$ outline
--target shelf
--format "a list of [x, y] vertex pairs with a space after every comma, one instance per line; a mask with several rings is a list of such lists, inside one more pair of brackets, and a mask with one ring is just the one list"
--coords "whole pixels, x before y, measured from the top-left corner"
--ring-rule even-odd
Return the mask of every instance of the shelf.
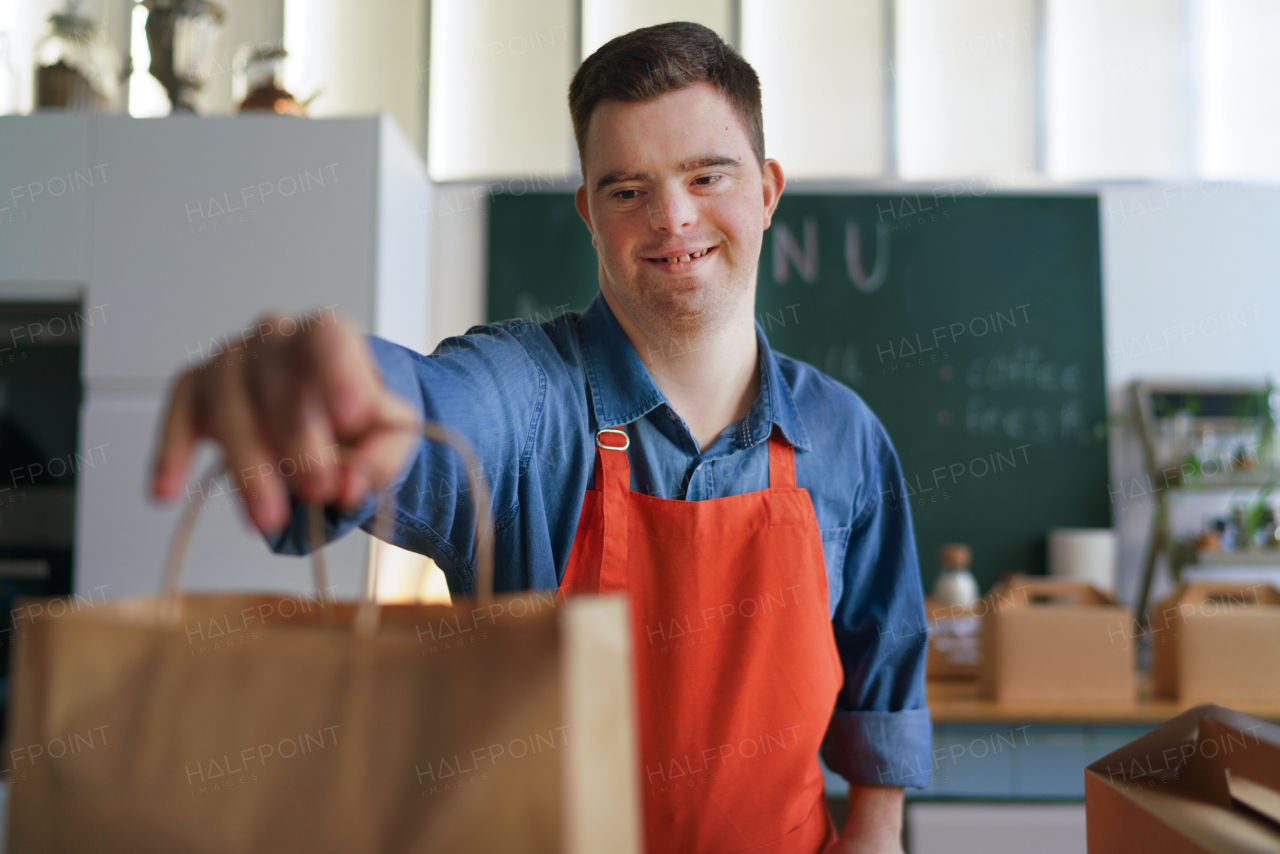
[[[1148, 679], [1139, 680], [1137, 697], [1133, 702], [1106, 704], [1077, 701], [1066, 702], [1050, 701], [1037, 703], [1023, 702], [1001, 702], [980, 697], [976, 680], [950, 680], [934, 679], [927, 682], [927, 698], [933, 724], [977, 723], [1090, 725], [1095, 724], [1158, 724], [1199, 703], [1190, 701], [1184, 702], [1154, 696]], [[1232, 704], [1233, 709], [1265, 719], [1280, 721], [1280, 704]]]
[[[1230, 478], [1216, 479], [1212, 476], [1207, 476], [1202, 480], [1194, 480], [1189, 482], [1168, 483], [1165, 488], [1172, 490], [1207, 492], [1220, 492], [1244, 489], [1255, 489], [1271, 485], [1280, 485], [1280, 469], [1268, 468], [1264, 469], [1251, 470], [1248, 474], [1235, 476]], [[1170, 466], [1172, 470], [1178, 466]]]
[[1221, 552], [1198, 552], [1194, 563], [1183, 566], [1226, 567], [1280, 566], [1280, 549], [1262, 549], [1258, 550]]

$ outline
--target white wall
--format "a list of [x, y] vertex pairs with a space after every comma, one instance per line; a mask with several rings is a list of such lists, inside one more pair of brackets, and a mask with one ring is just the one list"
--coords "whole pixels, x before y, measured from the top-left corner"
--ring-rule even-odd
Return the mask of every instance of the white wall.
[[1280, 5], [1270, 0], [1202, 0], [1200, 22], [1204, 33], [1199, 54], [1202, 84], [1200, 120], [1200, 144], [1201, 171], [1207, 177], [1274, 181], [1280, 179], [1280, 164], [1276, 156], [1276, 141], [1280, 134], [1280, 87], [1276, 86], [1272, 60], [1274, 34], [1280, 30]]
[[1037, 169], [1036, 108], [1036, 30], [1035, 3], [1030, 0], [968, 0], [964, 4], [945, 0], [898, 0], [896, 11], [896, 75], [898, 172], [906, 181], [1002, 174], [1029, 175]]
[[416, 150], [421, 150], [426, 103], [426, 0], [378, 0], [374, 2], [352, 2], [348, 0], [271, 0], [273, 4], [283, 3], [285, 45], [291, 54], [285, 68], [285, 85], [298, 99], [318, 95], [309, 107], [309, 116], [330, 117], [390, 113]]
[[1059, 180], [1146, 179], [1195, 174], [1193, 155], [1194, 134], [1187, 58], [1194, 44], [1185, 16], [1187, 4], [1178, 0], [1045, 0], [1044, 102], [1045, 138], [1045, 172]]
[[[1111, 412], [1128, 412], [1128, 386], [1136, 378], [1280, 379], [1280, 258], [1276, 236], [1280, 231], [1280, 187], [1191, 181], [1182, 183], [1105, 187], [1101, 197], [1106, 365]], [[1132, 430], [1122, 428], [1111, 435], [1111, 489], [1125, 489], [1112, 500], [1120, 542], [1121, 575], [1118, 590], [1124, 600], [1134, 599], [1154, 509], [1149, 496], [1134, 496], [1128, 485], [1144, 473], [1140, 445]], [[1174, 529], [1198, 529], [1207, 516], [1222, 513], [1230, 496], [1181, 496], [1172, 518]], [[1152, 596], [1167, 588], [1167, 580], [1157, 580]]]
[[428, 329], [429, 349], [433, 349], [442, 339], [465, 332], [469, 327], [486, 322], [487, 187], [483, 184], [452, 183], [433, 185], [430, 209], [426, 213], [431, 229], [431, 309]]
[[588, 56], [611, 38], [642, 27], [673, 21], [691, 21], [703, 24], [716, 32], [729, 42], [734, 42], [732, 4], [727, 0], [584, 0], [582, 4], [582, 57]]
[[767, 156], [777, 159], [785, 166], [788, 179], [843, 179], [878, 176], [888, 171], [889, 139], [888, 79], [893, 75], [886, 25], [887, 6], [882, 0], [824, 0], [788, 6], [767, 0], [742, 0], [741, 51], [760, 76]]
[[566, 102], [567, 88], [576, 65], [575, 8], [571, 0], [545, 0], [535, 3], [522, 0], [436, 0], [432, 3], [430, 101], [428, 140], [430, 174], [434, 180], [475, 180], [498, 176], [527, 175], [577, 166]]

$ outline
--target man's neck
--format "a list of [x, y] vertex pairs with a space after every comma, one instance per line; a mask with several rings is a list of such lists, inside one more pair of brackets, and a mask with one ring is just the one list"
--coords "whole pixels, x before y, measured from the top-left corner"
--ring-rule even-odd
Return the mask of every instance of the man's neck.
[[609, 301], [621, 326], [670, 404], [687, 424], [700, 450], [706, 450], [724, 429], [743, 418], [749, 411], [759, 394], [759, 356], [753, 317], [747, 313], [713, 329], [676, 333], [642, 329]]

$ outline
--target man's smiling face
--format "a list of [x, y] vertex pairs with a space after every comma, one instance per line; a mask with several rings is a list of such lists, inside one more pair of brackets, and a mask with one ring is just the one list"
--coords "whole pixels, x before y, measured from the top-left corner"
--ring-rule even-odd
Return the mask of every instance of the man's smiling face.
[[767, 159], [763, 169], [754, 156], [748, 135], [726, 96], [704, 81], [641, 103], [602, 100], [592, 113], [584, 148], [584, 183], [577, 193], [577, 208], [593, 233], [600, 261], [601, 286], [612, 307], [647, 336], [697, 335], [733, 321], [744, 310], [751, 317], [757, 266], [763, 237], [784, 184], [780, 166]]

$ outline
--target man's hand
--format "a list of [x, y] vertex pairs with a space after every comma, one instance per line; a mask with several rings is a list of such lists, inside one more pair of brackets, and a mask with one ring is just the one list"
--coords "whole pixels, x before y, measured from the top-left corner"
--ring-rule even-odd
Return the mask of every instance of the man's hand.
[[848, 813], [839, 841], [828, 850], [827, 854], [902, 854], [901, 840], [904, 796], [902, 787], [866, 785], [851, 785], [849, 791]]
[[251, 522], [265, 533], [275, 533], [289, 520], [289, 492], [305, 503], [335, 503], [347, 510], [358, 506], [371, 490], [381, 487], [400, 473], [421, 436], [416, 410], [386, 388], [366, 341], [352, 326], [336, 316], [321, 323], [310, 315], [300, 320], [270, 316], [259, 322], [252, 338], [179, 376], [171, 391], [150, 487], [155, 498], [171, 499], [184, 488], [195, 443], [205, 437], [222, 446], [224, 468], [242, 490]]

